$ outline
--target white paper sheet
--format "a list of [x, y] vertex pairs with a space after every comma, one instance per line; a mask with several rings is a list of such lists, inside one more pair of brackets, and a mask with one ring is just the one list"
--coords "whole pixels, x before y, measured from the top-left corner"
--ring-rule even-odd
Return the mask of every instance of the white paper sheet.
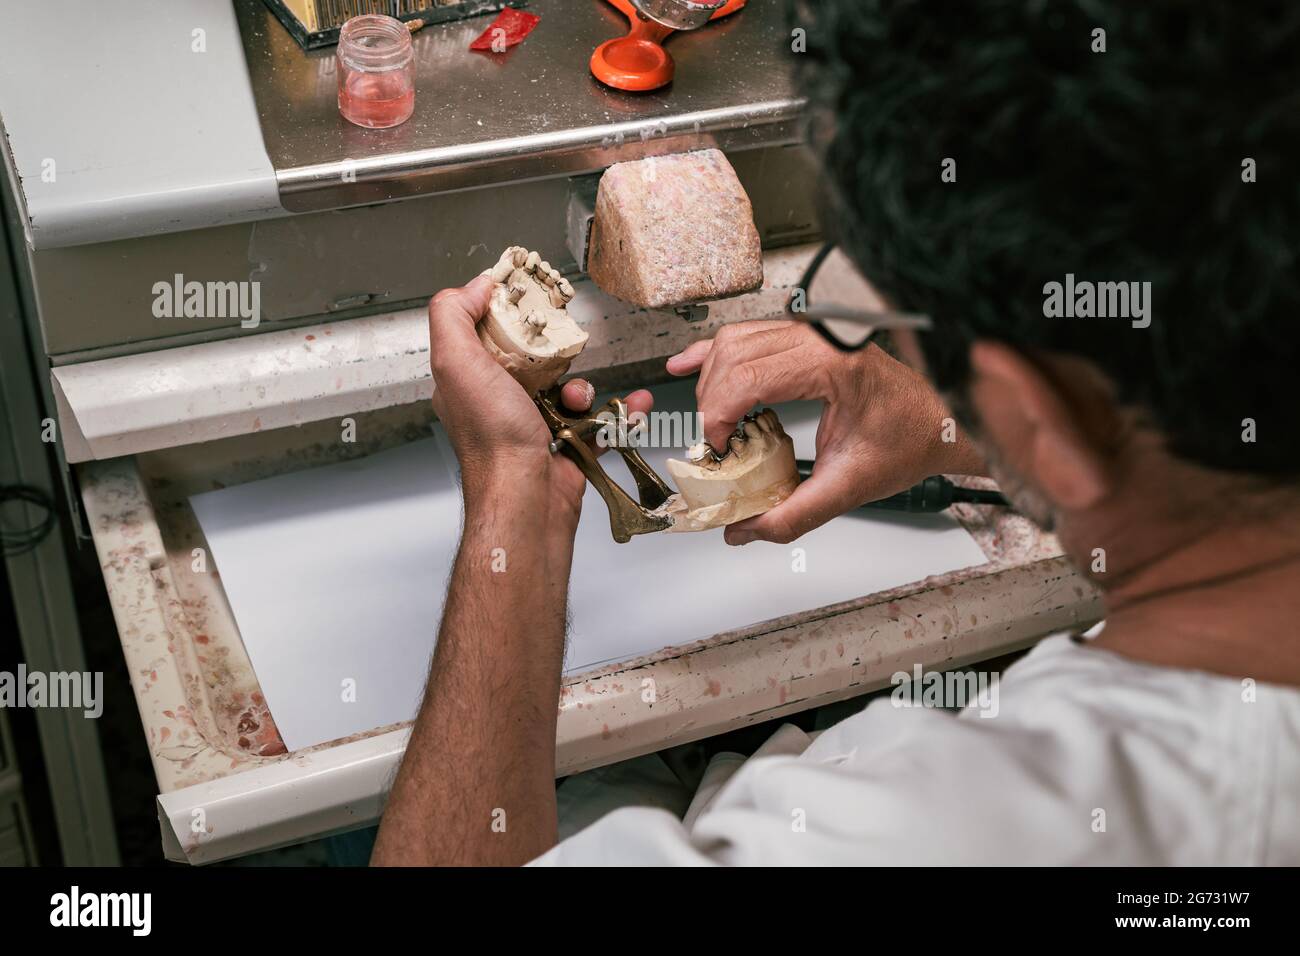
[[[462, 519], [454, 458], [441, 434], [367, 458], [276, 477], [191, 497], [268, 705], [290, 751], [414, 717], [421, 696]], [[640, 535], [624, 546], [613, 543], [603, 500], [588, 486], [576, 544], [570, 599], [572, 624], [566, 660], [568, 672], [632, 657], [784, 615], [851, 599], [985, 561], [970, 535], [947, 515], [899, 516], [883, 513], [844, 515], [788, 546], [756, 542], [739, 549], [724, 545], [721, 532]], [[777, 406], [800, 457], [812, 457], [819, 405], [802, 403]], [[692, 387], [682, 384], [655, 389], [659, 409], [694, 409]], [[666, 457], [680, 457], [682, 449], [644, 449], [643, 455], [662, 476]], [[612, 453], [602, 460], [625, 488], [634, 487]]]

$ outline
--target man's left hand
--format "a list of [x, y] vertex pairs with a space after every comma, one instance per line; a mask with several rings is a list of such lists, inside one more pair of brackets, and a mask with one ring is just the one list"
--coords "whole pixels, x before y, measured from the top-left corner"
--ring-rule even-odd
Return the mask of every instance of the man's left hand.
[[[549, 453], [550, 432], [528, 393], [485, 350], [475, 329], [486, 313], [493, 284], [489, 276], [481, 275], [464, 287], [441, 290], [429, 303], [430, 361], [434, 382], [433, 407], [458, 456], [467, 509], [481, 502], [489, 507], [492, 497], [527, 483], [546, 492], [548, 505], [577, 520], [586, 481], [578, 467], [563, 455]], [[560, 399], [572, 413], [590, 409], [595, 390], [583, 379], [574, 379], [564, 384]], [[654, 400], [648, 391], [640, 390], [625, 397], [631, 412], [648, 412]]]

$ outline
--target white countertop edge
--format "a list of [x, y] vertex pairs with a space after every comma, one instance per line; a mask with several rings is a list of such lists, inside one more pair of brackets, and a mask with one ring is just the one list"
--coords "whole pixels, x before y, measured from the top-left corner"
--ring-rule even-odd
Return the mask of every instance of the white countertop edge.
[[328, 747], [157, 796], [157, 803], [165, 856], [170, 860], [198, 865], [215, 862], [372, 824], [381, 814], [393, 776], [399, 764], [410, 732], [407, 728]]

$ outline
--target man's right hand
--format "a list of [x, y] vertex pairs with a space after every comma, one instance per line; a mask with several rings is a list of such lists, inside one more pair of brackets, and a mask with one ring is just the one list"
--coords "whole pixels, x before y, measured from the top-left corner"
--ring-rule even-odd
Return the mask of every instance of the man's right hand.
[[[799, 400], [825, 401], [817, 433], [815, 471], [788, 499], [767, 513], [729, 526], [724, 533], [728, 544], [738, 545], [761, 539], [785, 544], [861, 504], [900, 492], [933, 473], [981, 474], [984, 462], [968, 439], [952, 425], [944, 428], [950, 412], [922, 375], [874, 345], [855, 353], [842, 353], [827, 343], [807, 324], [784, 321], [752, 321], [724, 326], [714, 339], [697, 342], [668, 360], [667, 370], [676, 376], [699, 372], [696, 395], [706, 441], [721, 449], [741, 417], [757, 404]], [[957, 440], [944, 442], [945, 431]]]

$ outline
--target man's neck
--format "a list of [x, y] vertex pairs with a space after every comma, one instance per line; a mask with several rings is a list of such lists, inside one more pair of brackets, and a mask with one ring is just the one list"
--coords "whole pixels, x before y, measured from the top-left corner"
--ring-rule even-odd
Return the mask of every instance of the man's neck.
[[[1272, 511], [1256, 502], [1239, 516], [1217, 522], [1183, 513], [1136, 520], [1137, 515], [1115, 515], [1103, 524], [1108, 527], [1106, 551], [1116, 573], [1094, 575], [1104, 592], [1106, 625], [1095, 645], [1146, 662], [1300, 687], [1300, 510], [1294, 496], [1278, 494], [1278, 507]], [[1070, 534], [1077, 560], [1085, 567], [1092, 549], [1080, 548], [1080, 535]]]

